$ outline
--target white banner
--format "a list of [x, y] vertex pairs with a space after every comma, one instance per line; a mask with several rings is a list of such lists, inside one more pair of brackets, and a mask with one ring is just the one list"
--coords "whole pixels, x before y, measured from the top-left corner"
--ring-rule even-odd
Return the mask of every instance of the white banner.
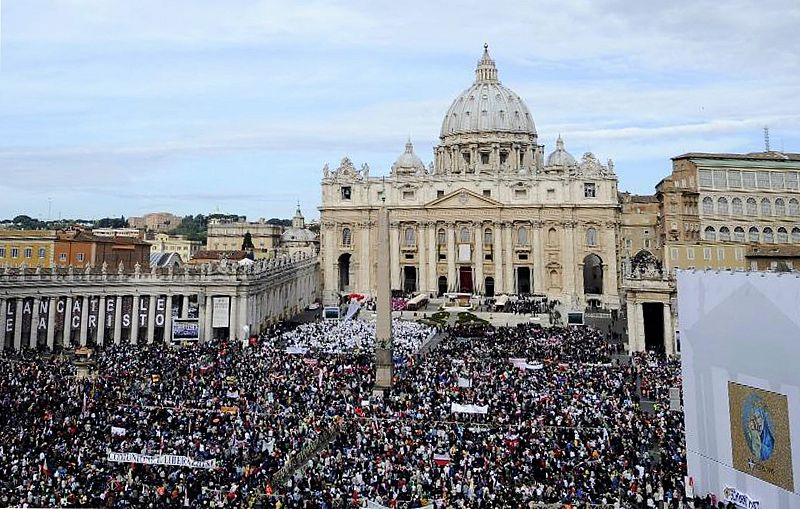
[[213, 311], [212, 318], [212, 328], [224, 328], [229, 327], [230, 301], [230, 297], [226, 297], [212, 297], [212, 307]]
[[468, 388], [472, 387], [472, 383], [471, 379], [459, 377], [458, 380], [458, 387], [461, 388]]
[[285, 353], [295, 355], [304, 355], [308, 350], [307, 348], [295, 346], [291, 346], [286, 348]]
[[126, 429], [127, 428], [111, 426], [111, 435], [114, 436], [125, 436], [126, 434]]
[[488, 414], [488, 406], [471, 405], [463, 405], [455, 403], [451, 403], [451, 413], [461, 413], [484, 414]]
[[175, 466], [183, 466], [191, 468], [212, 469], [216, 468], [216, 460], [206, 460], [202, 461], [194, 460], [186, 456], [172, 455], [145, 455], [133, 453], [108, 452], [108, 461], [113, 462], [166, 465]]

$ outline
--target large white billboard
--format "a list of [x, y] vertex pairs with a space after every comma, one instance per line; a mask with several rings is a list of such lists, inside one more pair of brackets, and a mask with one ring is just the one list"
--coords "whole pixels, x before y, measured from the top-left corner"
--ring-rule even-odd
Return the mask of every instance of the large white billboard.
[[800, 509], [800, 438], [797, 434], [800, 430], [800, 278], [793, 274], [755, 273], [726, 273], [681, 271], [678, 275], [678, 310], [681, 346], [688, 472], [697, 495], [715, 494], [722, 500], [735, 502], [741, 507], [779, 509]]

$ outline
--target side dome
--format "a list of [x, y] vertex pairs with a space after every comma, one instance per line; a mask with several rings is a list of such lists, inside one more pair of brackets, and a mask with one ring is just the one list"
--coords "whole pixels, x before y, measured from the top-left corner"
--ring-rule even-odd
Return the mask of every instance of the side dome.
[[474, 83], [453, 101], [444, 118], [440, 133], [441, 138], [451, 135], [465, 133], [504, 132], [526, 134], [536, 136], [536, 131], [533, 119], [525, 102], [514, 92], [500, 83], [496, 66], [488, 52], [488, 46], [484, 44], [484, 53], [475, 70], [476, 78]]
[[421, 159], [414, 153], [413, 145], [409, 139], [405, 146], [405, 151], [400, 155], [390, 169], [393, 175], [412, 175], [425, 173], [425, 166]]
[[564, 167], [577, 166], [577, 161], [570, 153], [565, 150], [563, 141], [560, 135], [559, 135], [556, 142], [556, 149], [548, 155], [546, 162], [546, 166], [557, 166]]

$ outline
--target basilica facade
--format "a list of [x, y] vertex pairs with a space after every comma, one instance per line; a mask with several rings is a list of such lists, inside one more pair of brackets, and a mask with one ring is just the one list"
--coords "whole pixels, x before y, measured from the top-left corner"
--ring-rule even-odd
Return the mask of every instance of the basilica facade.
[[438, 145], [428, 166], [416, 155], [410, 140], [386, 176], [371, 175], [367, 164], [358, 167], [346, 156], [336, 168], [323, 168], [320, 249], [324, 300], [334, 302], [340, 294], [354, 292], [374, 295], [376, 287], [376, 228], [378, 208], [384, 203], [390, 211], [391, 288], [409, 293], [425, 293], [434, 296], [453, 291], [490, 296], [502, 294], [542, 294], [576, 308], [591, 304], [619, 308], [617, 242], [619, 227], [619, 204], [613, 162], [602, 163], [590, 152], [577, 159], [570, 155], [559, 135], [554, 148], [546, 157], [531, 114], [523, 99], [500, 82], [495, 64], [485, 47], [472, 84], [455, 98], [444, 116]]

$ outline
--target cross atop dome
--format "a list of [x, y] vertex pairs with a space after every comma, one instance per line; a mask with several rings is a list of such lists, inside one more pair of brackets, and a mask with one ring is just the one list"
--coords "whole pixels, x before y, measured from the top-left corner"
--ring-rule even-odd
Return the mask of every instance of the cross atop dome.
[[476, 77], [475, 83], [495, 83], [499, 82], [497, 69], [494, 62], [488, 52], [488, 44], [485, 42], [483, 56], [479, 61], [475, 71]]

